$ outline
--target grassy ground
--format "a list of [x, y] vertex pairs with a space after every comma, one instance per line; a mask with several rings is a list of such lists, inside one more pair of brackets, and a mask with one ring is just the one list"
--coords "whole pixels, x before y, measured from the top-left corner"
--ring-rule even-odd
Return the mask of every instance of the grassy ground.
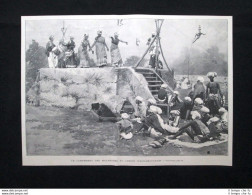
[[35, 107], [27, 105], [26, 108], [26, 128], [27, 150], [27, 155], [225, 155], [227, 152], [227, 143], [223, 143], [198, 149], [184, 147], [180, 147], [167, 143], [161, 148], [155, 149], [148, 146], [149, 142], [153, 141], [153, 139], [141, 134], [134, 136], [132, 140], [119, 140], [118, 130], [116, 124], [111, 122], [97, 122], [97, 119], [92, 116], [90, 112], [67, 109], [63, 108], [45, 107]]

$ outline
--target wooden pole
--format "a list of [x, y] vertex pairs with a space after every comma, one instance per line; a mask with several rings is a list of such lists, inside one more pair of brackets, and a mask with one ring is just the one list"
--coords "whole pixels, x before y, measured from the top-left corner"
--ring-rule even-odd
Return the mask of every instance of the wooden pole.
[[141, 58], [137, 63], [135, 67], [135, 68], [138, 67], [141, 62], [149, 50], [152, 45], [156, 39], [157, 35], [153, 38], [153, 39], [149, 46]]

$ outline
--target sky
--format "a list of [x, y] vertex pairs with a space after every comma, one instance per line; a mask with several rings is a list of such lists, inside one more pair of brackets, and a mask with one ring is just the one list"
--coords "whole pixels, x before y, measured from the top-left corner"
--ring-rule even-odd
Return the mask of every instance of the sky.
[[[161, 39], [161, 43], [166, 61], [171, 67], [174, 61], [180, 56], [182, 51], [185, 47], [189, 48], [192, 47], [201, 51], [205, 51], [212, 46], [217, 46], [220, 52], [224, 54], [226, 60], [227, 60], [228, 48], [228, 24], [226, 19], [202, 19], [198, 20], [194, 19], [165, 19], [160, 33]], [[64, 20], [65, 26], [67, 28], [66, 35], [66, 39], [69, 40], [69, 36], [73, 36], [75, 38], [76, 48], [76, 52], [81, 43], [84, 34], [88, 32], [91, 45], [96, 37], [98, 30], [102, 30], [104, 37], [109, 48], [111, 44], [111, 39], [108, 37], [112, 36], [115, 32], [119, 33], [119, 39], [128, 42], [128, 45], [121, 43], [119, 45], [120, 50], [123, 60], [133, 55], [141, 57], [148, 47], [146, 44], [148, 39], [155, 30], [156, 32], [155, 19], [124, 19], [122, 22], [122, 26], [117, 26], [117, 20], [115, 19], [98, 20], [90, 19], [87, 20], [83, 19], [79, 20]], [[56, 45], [62, 37], [61, 29], [63, 24], [63, 20], [49, 19], [51, 20], [29, 20], [25, 21], [26, 49], [34, 38], [40, 45], [45, 47], [46, 44], [50, 35], [54, 35], [55, 39], [54, 41]], [[192, 45], [192, 41], [196, 33], [198, 33], [198, 26], [201, 25], [201, 32], [207, 34], [202, 37]], [[140, 39], [140, 45], [136, 47], [136, 39]], [[95, 54], [90, 53], [90, 57], [96, 59]], [[108, 61], [110, 61], [110, 54], [108, 54]]]

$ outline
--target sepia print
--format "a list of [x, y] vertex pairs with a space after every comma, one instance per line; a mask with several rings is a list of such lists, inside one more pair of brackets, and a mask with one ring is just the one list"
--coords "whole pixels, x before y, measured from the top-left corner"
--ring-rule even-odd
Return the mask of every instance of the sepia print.
[[233, 97], [232, 74], [232, 17], [220, 16], [167, 16], [135, 15], [107, 16], [32, 16], [22, 17], [22, 133], [23, 165], [141, 165], [232, 165], [232, 118], [233, 114], [232, 101]]

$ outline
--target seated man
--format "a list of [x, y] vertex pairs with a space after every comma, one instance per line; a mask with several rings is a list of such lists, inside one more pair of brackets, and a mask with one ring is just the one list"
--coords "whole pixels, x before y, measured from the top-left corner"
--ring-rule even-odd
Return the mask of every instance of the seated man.
[[207, 125], [207, 123], [211, 117], [209, 114], [210, 111], [207, 107], [203, 106], [200, 110], [201, 117], [201, 121], [206, 125]]
[[180, 101], [178, 94], [179, 96], [179, 92], [178, 91], [174, 91], [174, 93], [169, 103], [170, 105], [170, 110], [178, 110], [180, 106], [180, 103], [182, 103], [181, 99]]
[[179, 128], [175, 127], [173, 127], [165, 123], [164, 122], [160, 115], [162, 112], [162, 110], [158, 107], [154, 106], [150, 106], [149, 113], [148, 117], [147, 115], [144, 121], [145, 129], [147, 128], [150, 129], [154, 129], [156, 131], [165, 135], [168, 134], [173, 134], [177, 132]]
[[[213, 137], [215, 139], [219, 137], [220, 135], [217, 130], [216, 125], [219, 120], [217, 117], [212, 118], [211, 117], [209, 114], [210, 111], [207, 107], [203, 106], [200, 110], [201, 117], [201, 121], [209, 128], [210, 132], [210, 137]], [[216, 119], [217, 118], [217, 121]]]
[[217, 127], [218, 124], [220, 120], [218, 117], [212, 117], [214, 118], [210, 118], [207, 123], [207, 125], [210, 131], [210, 137], [214, 137], [212, 138], [217, 139], [220, 137], [220, 132]]
[[200, 98], [196, 98], [194, 101], [194, 105], [192, 111], [199, 111], [200, 113], [200, 109], [203, 107], [204, 103], [202, 99]]
[[161, 103], [167, 104], [168, 102], [168, 94], [166, 88], [167, 90], [168, 85], [166, 84], [162, 84], [161, 87], [158, 92], [158, 102]]
[[150, 98], [149, 100], [148, 98], [148, 101], [146, 109], [146, 117], [149, 113], [149, 110], [150, 106], [154, 105], [154, 106], [158, 105], [156, 104], [156, 100]]
[[117, 123], [119, 128], [120, 136], [121, 139], [131, 139], [133, 136], [132, 131], [133, 125], [130, 121], [129, 119], [129, 115], [126, 113], [122, 113], [121, 116], [122, 120], [118, 121]]
[[219, 109], [220, 119], [219, 123], [217, 123], [217, 129], [222, 132], [227, 133], [228, 133], [228, 111], [224, 108], [222, 107]]
[[172, 126], [177, 127], [179, 123], [180, 119], [180, 111], [178, 110], [172, 110], [170, 113], [170, 115], [169, 120], [170, 120], [169, 124]]
[[[193, 111], [191, 112], [192, 118], [193, 120], [182, 126], [174, 136], [168, 138], [171, 139], [175, 139], [179, 136], [186, 132], [190, 138], [194, 141], [198, 142], [202, 142], [213, 139], [209, 136], [210, 132], [208, 128], [205, 124], [204, 125], [200, 119], [201, 119], [201, 115], [197, 111]], [[188, 127], [191, 127], [192, 131], [189, 130]], [[195, 141], [195, 137], [197, 138]]]
[[136, 100], [136, 106], [134, 114], [135, 119], [136, 118], [140, 118], [142, 121], [146, 116], [146, 109], [147, 111], [146, 104], [144, 102], [143, 98], [139, 96], [137, 96], [135, 102]]
[[193, 107], [192, 100], [190, 97], [185, 97], [184, 99], [184, 103], [182, 105], [180, 109], [180, 118], [186, 120], [188, 120], [190, 115], [190, 111], [191, 112]]

